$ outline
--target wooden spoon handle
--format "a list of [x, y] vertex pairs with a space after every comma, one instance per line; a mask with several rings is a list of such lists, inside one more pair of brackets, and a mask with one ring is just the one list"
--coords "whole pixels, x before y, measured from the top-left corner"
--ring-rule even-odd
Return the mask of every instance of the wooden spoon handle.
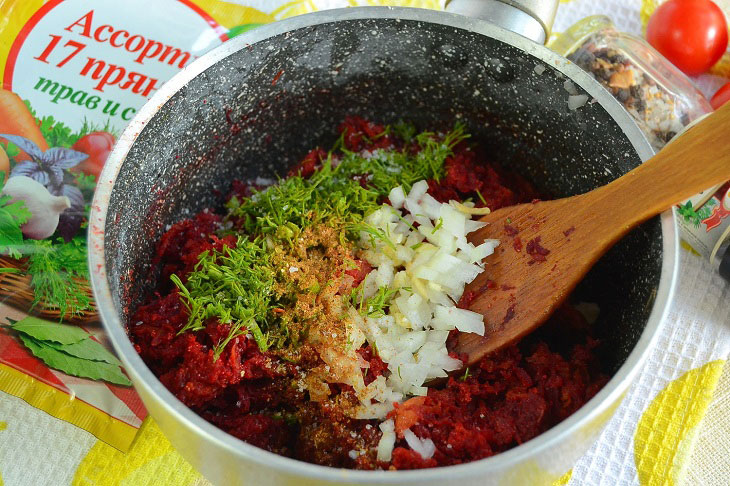
[[607, 211], [615, 211], [615, 216], [628, 226], [639, 223], [669, 208], [674, 204], [715, 185], [730, 180], [730, 104], [729, 102], [691, 128], [645, 163], [609, 184], [595, 190], [596, 201], [605, 200]]

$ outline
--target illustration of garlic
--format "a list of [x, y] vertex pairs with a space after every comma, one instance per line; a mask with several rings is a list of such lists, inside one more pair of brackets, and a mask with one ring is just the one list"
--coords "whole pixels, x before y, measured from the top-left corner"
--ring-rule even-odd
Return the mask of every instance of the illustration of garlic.
[[33, 216], [21, 227], [22, 234], [29, 238], [39, 240], [52, 236], [58, 226], [60, 214], [72, 205], [67, 196], [53, 196], [44, 185], [26, 176], [16, 176], [9, 178], [1, 193], [11, 197], [13, 201], [22, 201]]

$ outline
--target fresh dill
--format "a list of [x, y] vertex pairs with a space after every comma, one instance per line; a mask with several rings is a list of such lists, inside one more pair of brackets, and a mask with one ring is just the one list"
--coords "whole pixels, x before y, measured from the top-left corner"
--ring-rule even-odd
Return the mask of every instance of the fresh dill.
[[214, 355], [216, 360], [230, 341], [243, 334], [251, 333], [262, 352], [267, 350], [280, 332], [276, 327], [276, 318], [272, 313], [274, 274], [271, 263], [271, 256], [262, 240], [251, 240], [246, 237], [239, 237], [235, 248], [224, 246], [222, 251], [206, 251], [201, 254], [193, 272], [188, 274], [186, 284], [176, 275], [170, 275], [178, 290], [189, 313], [189, 320], [179, 333], [204, 329], [209, 319], [215, 318], [221, 323], [230, 325], [230, 331], [227, 337], [215, 344]]
[[405, 143], [410, 143], [416, 135], [417, 131], [415, 126], [413, 124], [401, 121], [389, 127], [390, 128], [389, 132], [400, 138]]
[[[361, 222], [364, 216], [378, 208], [381, 200], [393, 187], [402, 186], [408, 192], [413, 184], [419, 180], [440, 179], [444, 174], [444, 162], [451, 153], [454, 146], [468, 137], [462, 125], [457, 124], [455, 128], [440, 138], [430, 132], [422, 133], [414, 137], [418, 150], [414, 153], [407, 149], [399, 150], [376, 150], [369, 159], [340, 147], [340, 162], [333, 168], [334, 152], [330, 153], [320, 169], [307, 179], [300, 176], [292, 176], [243, 200], [232, 198], [227, 205], [229, 212], [229, 219], [244, 220], [243, 232], [253, 235], [267, 235], [280, 240], [292, 240], [307, 226], [334, 220], [349, 224]], [[365, 176], [368, 182], [365, 188], [357, 179]]]
[[466, 367], [464, 375], [461, 377], [461, 381], [465, 382], [468, 378], [470, 373], [470, 371], [469, 367]]
[[[294, 344], [295, 338], [289, 334], [286, 317], [271, 311], [273, 307], [286, 308], [285, 303], [296, 301], [296, 295], [275, 295], [274, 287], [278, 270], [268, 249], [273, 245], [293, 245], [305, 229], [317, 224], [326, 224], [339, 230], [342, 244], [356, 244], [364, 232], [372, 241], [379, 240], [389, 247], [396, 248], [387, 234], [364, 221], [366, 216], [377, 209], [393, 187], [402, 186], [407, 193], [418, 180], [438, 180], [445, 175], [444, 163], [456, 145], [468, 138], [463, 125], [457, 124], [453, 130], [443, 135], [428, 132], [416, 133], [414, 126], [401, 123], [387, 128], [385, 133], [393, 133], [405, 143], [402, 149], [377, 149], [368, 157], [346, 150], [342, 136], [317, 170], [308, 178], [296, 175], [280, 180], [274, 185], [256, 192], [250, 197], [233, 197], [226, 204], [227, 213], [221, 234], [244, 234], [249, 236], [239, 237], [235, 248], [226, 247], [220, 252], [206, 252], [200, 255], [198, 263], [185, 280], [174, 274], [171, 278], [189, 312], [189, 321], [179, 332], [202, 330], [213, 318], [230, 326], [229, 334], [214, 346], [216, 359], [236, 336], [251, 333], [261, 350]], [[351, 297], [353, 304], [367, 315], [382, 315], [396, 292], [382, 288], [365, 303], [359, 286]], [[354, 262], [344, 262], [348, 269], [352, 269]], [[310, 293], [318, 293], [320, 288], [309, 288]]]
[[379, 196], [386, 196], [393, 187], [402, 186], [406, 192], [410, 191], [412, 184], [420, 180], [427, 180], [432, 179], [439, 181], [445, 174], [444, 162], [457, 144], [469, 137], [466, 133], [463, 125], [457, 124], [453, 130], [441, 137], [432, 132], [424, 132], [415, 136], [413, 140], [418, 149], [414, 154], [408, 147], [400, 151], [394, 150], [375, 150], [369, 158], [364, 158], [360, 154], [341, 149], [344, 155], [338, 169], [348, 173], [349, 177], [367, 174], [370, 187], [377, 192]]
[[396, 249], [396, 246], [385, 232], [371, 224], [364, 222], [359, 222], [359, 223], [348, 226], [348, 229], [360, 233], [365, 233], [369, 237], [372, 247], [376, 247], [376, 240], [382, 241], [385, 244], [394, 250]]
[[350, 297], [350, 301], [353, 306], [363, 315], [363, 309], [365, 304], [364, 289], [362, 285], [359, 285], [351, 290]]
[[399, 211], [393, 211], [393, 214], [395, 214], [399, 220], [405, 224], [412, 231], [417, 231], [415, 227], [412, 223], [408, 222], [400, 213]]
[[386, 286], [380, 286], [374, 295], [367, 299], [364, 298], [364, 292], [362, 284], [351, 291], [351, 301], [353, 306], [358, 309], [361, 315], [376, 318], [383, 317], [386, 313], [391, 301], [400, 289], [391, 289]]
[[344, 267], [345, 265], [346, 270], [354, 270], [359, 268], [358, 264], [353, 260], [349, 258], [345, 258], [343, 261]]
[[478, 189], [476, 189], [476, 193], [483, 205], [484, 204], [486, 207], [487, 203], [485, 199], [481, 193]]

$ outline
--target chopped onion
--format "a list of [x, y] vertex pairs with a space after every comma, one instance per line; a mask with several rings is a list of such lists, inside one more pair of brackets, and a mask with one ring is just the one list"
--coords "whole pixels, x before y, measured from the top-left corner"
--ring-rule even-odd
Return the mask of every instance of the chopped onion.
[[[387, 237], [388, 242], [361, 231], [361, 254], [374, 268], [362, 282], [362, 293], [367, 300], [384, 287], [395, 294], [382, 317], [362, 316], [354, 307], [348, 310], [353, 329], [347, 333], [353, 343], [370, 342], [388, 368], [388, 376], [381, 376], [366, 386], [355, 380], [353, 387], [361, 403], [355, 413], [356, 417], [385, 419], [395, 403], [409, 396], [424, 395], [429, 391], [424, 385], [429, 379], [446, 377], [447, 373], [462, 368], [462, 362], [449, 356], [446, 346], [449, 331], [454, 329], [483, 335], [485, 327], [481, 315], [455, 307], [466, 285], [480, 273], [482, 260], [494, 252], [499, 240], [488, 240], [476, 247], [467, 241], [467, 234], [483, 227], [485, 223], [470, 220], [473, 214], [488, 214], [489, 208], [478, 208], [455, 201], [440, 203], [427, 193], [428, 183], [418, 180], [407, 194], [402, 187], [393, 188], [389, 194], [390, 205], [385, 204], [366, 217], [365, 221]], [[393, 420], [381, 423], [383, 435], [378, 446], [378, 460], [390, 460], [395, 440]], [[412, 435], [409, 445], [424, 457], [431, 457], [434, 448], [431, 440], [423, 441]], [[356, 367], [362, 368], [365, 363], [359, 360]], [[333, 353], [329, 360], [333, 362], [337, 355]]]
[[439, 215], [443, 223], [443, 228], [451, 235], [455, 237], [466, 235], [466, 221], [467, 219], [465, 215], [450, 205], [443, 204], [440, 208]]
[[394, 422], [392, 419], [389, 419], [379, 425], [380, 430], [383, 432], [377, 448], [377, 461], [389, 462], [392, 457], [392, 453], [395, 443], [396, 438]]
[[491, 210], [487, 207], [475, 208], [477, 207], [469, 207], [457, 201], [451, 200], [450, 204], [463, 213], [473, 215], [486, 215], [491, 213]]
[[411, 449], [419, 454], [424, 459], [430, 459], [435, 452], [435, 445], [430, 438], [424, 439], [419, 438], [409, 429], [404, 430], [404, 438]]
[[578, 95], [570, 95], [568, 98], [568, 106], [569, 110], [573, 111], [586, 104], [587, 100], [588, 100], [588, 96], [584, 94]]
[[419, 199], [427, 193], [428, 189], [428, 184], [424, 179], [413, 184], [411, 190], [408, 195], [408, 198], [415, 199]]
[[488, 223], [480, 221], [475, 221], [467, 220], [465, 224], [465, 230], [467, 234], [487, 226]]
[[423, 209], [426, 215], [433, 220], [438, 220], [440, 215], [440, 211], [443, 203], [439, 203], [435, 198], [428, 194], [424, 194], [419, 201], [419, 204]]
[[385, 262], [379, 266], [376, 272], [375, 282], [378, 287], [386, 286], [390, 286], [393, 280], [394, 276], [394, 272], [393, 265], [389, 262]]
[[471, 263], [475, 263], [480, 262], [485, 258], [490, 255], [494, 253], [494, 249], [499, 245], [499, 240], [490, 239], [485, 241], [485, 242], [469, 251], [469, 255]]
[[574, 83], [570, 80], [566, 80], [563, 84], [564, 88], [569, 94], [570, 95], [578, 95], [579, 93]]
[[362, 283], [363, 293], [364, 298], [368, 298], [372, 296], [376, 293], [378, 289], [378, 285], [377, 281], [378, 273], [376, 272], [372, 272], [367, 275]]
[[392, 189], [389, 194], [388, 198], [390, 202], [391, 206], [392, 206], [396, 209], [402, 208], [405, 201], [405, 194], [401, 185]]

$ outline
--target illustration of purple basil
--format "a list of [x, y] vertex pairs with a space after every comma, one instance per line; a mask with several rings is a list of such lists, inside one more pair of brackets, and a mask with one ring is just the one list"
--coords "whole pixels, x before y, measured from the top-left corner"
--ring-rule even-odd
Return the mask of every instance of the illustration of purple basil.
[[67, 196], [71, 203], [71, 207], [65, 210], [60, 217], [57, 232], [66, 242], [70, 241], [78, 231], [84, 218], [85, 202], [82, 194], [78, 188], [67, 183], [65, 176], [67, 170], [77, 165], [88, 157], [88, 155], [68, 148], [56, 147], [50, 148], [44, 152], [34, 143], [26, 138], [14, 135], [0, 134], [1, 137], [16, 145], [30, 156], [31, 160], [18, 163], [11, 171], [10, 177], [21, 176], [26, 176], [44, 185], [51, 194], [58, 196]]

